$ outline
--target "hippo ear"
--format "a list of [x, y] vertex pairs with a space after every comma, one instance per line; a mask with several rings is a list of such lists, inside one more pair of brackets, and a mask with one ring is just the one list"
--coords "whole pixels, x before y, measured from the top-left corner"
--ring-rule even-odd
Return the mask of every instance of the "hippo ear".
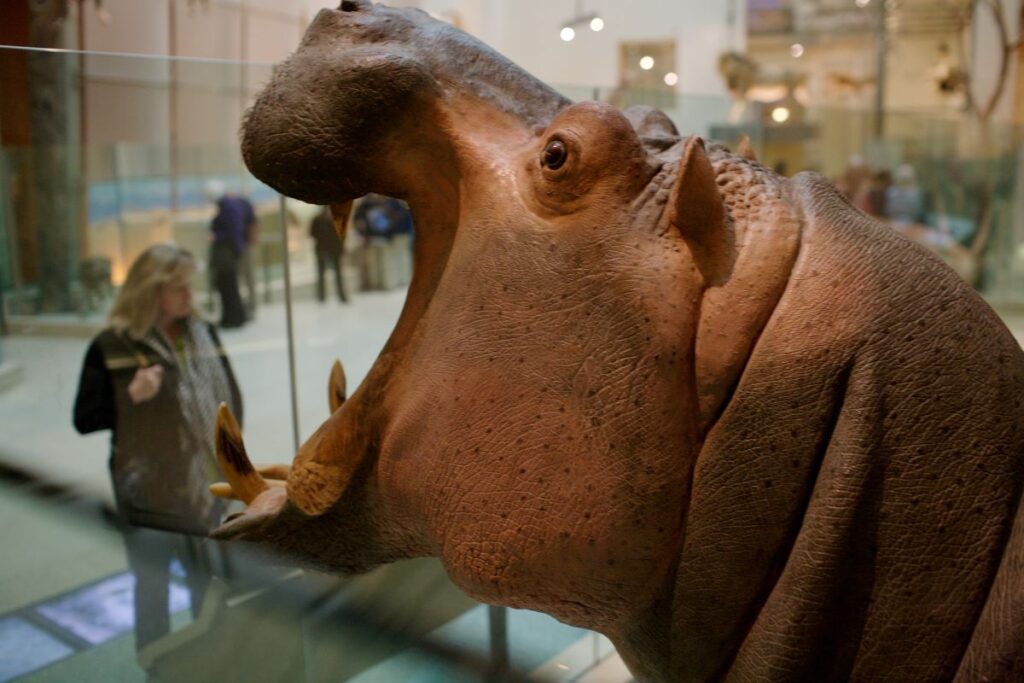
[[756, 163], [758, 161], [756, 153], [754, 150], [748, 135], [744, 133], [745, 134], [741, 134], [737, 148], [736, 153], [745, 158]]
[[671, 194], [668, 207], [668, 223], [675, 228], [690, 245], [699, 267], [709, 281], [715, 280], [724, 275], [721, 271], [724, 263], [730, 260], [729, 238], [725, 206], [717, 184], [716, 173], [707, 154], [704, 141], [700, 137], [694, 136], [688, 140], [683, 153], [676, 181]]
[[340, 360], [336, 360], [331, 369], [328, 385], [328, 395], [329, 409], [331, 413], [335, 412], [345, 402], [347, 395], [347, 385], [344, 370]]

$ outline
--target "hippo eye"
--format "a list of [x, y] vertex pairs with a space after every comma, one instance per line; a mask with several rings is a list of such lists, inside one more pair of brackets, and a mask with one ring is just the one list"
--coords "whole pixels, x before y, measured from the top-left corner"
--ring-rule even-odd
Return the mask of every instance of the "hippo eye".
[[551, 170], [556, 170], [562, 167], [567, 159], [568, 155], [568, 151], [565, 144], [559, 140], [552, 140], [547, 145], [543, 153], [541, 162], [543, 166]]

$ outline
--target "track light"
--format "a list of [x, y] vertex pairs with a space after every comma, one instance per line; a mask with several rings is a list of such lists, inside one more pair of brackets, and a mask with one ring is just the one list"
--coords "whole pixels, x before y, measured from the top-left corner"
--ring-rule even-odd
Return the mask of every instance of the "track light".
[[598, 32], [604, 29], [605, 23], [603, 19], [595, 12], [585, 13], [577, 13], [577, 15], [562, 23], [560, 33], [560, 37], [563, 41], [568, 42], [572, 41], [576, 35], [576, 29], [586, 25], [594, 32]]

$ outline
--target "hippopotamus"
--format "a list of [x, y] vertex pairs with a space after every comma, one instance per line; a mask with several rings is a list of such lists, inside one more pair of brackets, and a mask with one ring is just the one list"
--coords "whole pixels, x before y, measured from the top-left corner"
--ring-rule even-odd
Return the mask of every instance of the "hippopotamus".
[[415, 273], [395, 329], [365, 378], [349, 396], [343, 386], [332, 391], [332, 412], [287, 465], [260, 472], [248, 460], [237, 423], [223, 410], [216, 442], [231, 494], [248, 504], [215, 532], [215, 537], [262, 544], [301, 564], [346, 575], [405, 558], [436, 555], [459, 588], [482, 602], [538, 610], [608, 636], [638, 681], [885, 680], [1024, 681], [1024, 354], [994, 312], [936, 257], [851, 207], [827, 181], [810, 172], [783, 179], [742, 153], [680, 133], [661, 111], [571, 102], [477, 40], [419, 11], [347, 0], [318, 14], [293, 55], [279, 67], [243, 120], [244, 161], [255, 176], [288, 197], [339, 207], [371, 191], [405, 199], [416, 217]]

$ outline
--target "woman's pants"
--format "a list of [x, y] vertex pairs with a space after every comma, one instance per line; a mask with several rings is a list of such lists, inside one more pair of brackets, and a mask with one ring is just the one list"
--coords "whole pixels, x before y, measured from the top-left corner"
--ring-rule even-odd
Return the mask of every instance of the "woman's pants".
[[202, 544], [209, 541], [198, 537], [141, 527], [131, 527], [123, 531], [129, 566], [135, 578], [134, 595], [136, 650], [140, 650], [153, 641], [170, 632], [170, 603], [171, 561], [176, 558], [184, 569], [186, 585], [190, 593], [190, 604], [193, 618], [198, 616], [210, 579], [209, 559]]

